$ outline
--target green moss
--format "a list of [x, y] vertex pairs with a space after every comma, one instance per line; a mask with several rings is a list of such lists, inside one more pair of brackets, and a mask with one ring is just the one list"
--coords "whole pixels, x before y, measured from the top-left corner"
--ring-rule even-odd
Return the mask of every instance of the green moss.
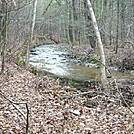
[[36, 69], [35, 72], [35, 74], [39, 76], [42, 72], [42, 70], [40, 69]]
[[40, 75], [42, 72], [42, 70], [37, 68], [34, 68], [32, 72], [36, 75], [39, 76], [40, 76]]
[[22, 52], [19, 50], [18, 49], [17, 60], [16, 64], [20, 65], [24, 65], [26, 63], [24, 61]]
[[100, 60], [100, 56], [99, 56], [95, 54], [94, 54], [92, 58], [94, 61], [98, 62]]

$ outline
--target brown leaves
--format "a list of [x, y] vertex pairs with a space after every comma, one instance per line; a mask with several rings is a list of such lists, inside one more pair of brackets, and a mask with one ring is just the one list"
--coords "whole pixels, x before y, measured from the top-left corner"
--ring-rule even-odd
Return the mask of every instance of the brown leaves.
[[[91, 95], [91, 98], [83, 97], [79, 91], [68, 86], [62, 87], [59, 84], [58, 80], [56, 81], [53, 79], [46, 76], [46, 77], [38, 79], [37, 77], [27, 71], [22, 69], [15, 65], [6, 65], [10, 69], [8, 75], [0, 76], [0, 86], [3, 92], [9, 97], [13, 100], [18, 102], [27, 101], [29, 102], [30, 117], [30, 129], [33, 133], [42, 134], [49, 134], [53, 133], [58, 134], [62, 133], [69, 134], [90, 134], [113, 133], [120, 133], [124, 134], [132, 129], [132, 127], [130, 127], [131, 117], [128, 111], [125, 107], [116, 105], [112, 100], [109, 104], [102, 100], [102, 95], [97, 97]], [[25, 127], [26, 123], [22, 116], [16, 111], [12, 105], [1, 96], [0, 97], [0, 133], [22, 134], [25, 133]], [[84, 102], [90, 99], [92, 101], [97, 100], [100, 104], [90, 108], [83, 105], [83, 101]], [[19, 107], [26, 115], [26, 109], [24, 105], [19, 105]]]

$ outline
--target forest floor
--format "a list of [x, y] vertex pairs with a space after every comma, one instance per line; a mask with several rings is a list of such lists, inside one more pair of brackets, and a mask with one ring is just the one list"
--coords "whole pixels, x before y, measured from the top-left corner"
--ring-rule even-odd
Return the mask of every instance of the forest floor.
[[[114, 48], [115, 47], [109, 46], [105, 46], [104, 49], [106, 60], [106, 64], [108, 68], [109, 68], [113, 67], [112, 68], [123, 72], [126, 71], [130, 70], [132, 71], [129, 71], [133, 73], [134, 67], [134, 49], [132, 45], [127, 43], [118, 48], [118, 52], [116, 55]], [[68, 45], [64, 45], [62, 46], [61, 46], [60, 50], [64, 50], [68, 51], [74, 55], [75, 55], [75, 56], [74, 60], [76, 58], [80, 59], [81, 56], [85, 58], [84, 60], [89, 59], [89, 63], [93, 57], [93, 61], [99, 62], [97, 61], [99, 57], [96, 57], [94, 54], [94, 51], [91, 49], [90, 49], [88, 45], [75, 45], [72, 47], [71, 47]], [[98, 53], [96, 48], [96, 52], [95, 53]]]
[[102, 91], [100, 87], [96, 87], [96, 89], [89, 88], [89, 92], [81, 92], [72, 87], [68, 86], [60, 86], [58, 78], [57, 81], [47, 76], [41, 78], [35, 75], [28, 70], [22, 68], [15, 64], [10, 64], [6, 63], [5, 68], [4, 74], [0, 75], [0, 134], [24, 134], [26, 130], [26, 121], [23, 116], [26, 116], [27, 110], [25, 104], [15, 104], [14, 102], [20, 103], [23, 102], [27, 102], [29, 111], [29, 131], [34, 134], [130, 134], [134, 133], [134, 117], [129, 108], [132, 108], [134, 111], [133, 103], [128, 103], [129, 107], [125, 107], [125, 105], [118, 91], [127, 90], [125, 98], [129, 100], [128, 102], [132, 100], [131, 95], [133, 92], [134, 87], [125, 87], [120, 86], [120, 83], [111, 83], [111, 93], [106, 93]]

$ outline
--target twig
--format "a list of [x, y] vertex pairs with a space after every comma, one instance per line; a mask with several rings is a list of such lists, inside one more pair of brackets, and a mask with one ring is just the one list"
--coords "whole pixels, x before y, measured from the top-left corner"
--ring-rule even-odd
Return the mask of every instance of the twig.
[[113, 78], [109, 69], [106, 67], [106, 68], [110, 74], [112, 79], [116, 86], [115, 85], [116, 89], [116, 90], [121, 97], [128, 109], [134, 114], [134, 112], [129, 106], [123, 96], [121, 92], [119, 91], [118, 86], [116, 81], [117, 80]]
[[2, 96], [11, 103], [18, 105], [21, 104], [26, 104], [28, 102], [17, 102], [13, 101], [7, 97], [4, 93], [2, 93], [1, 89], [0, 92], [1, 96]]
[[22, 115], [25, 120], [27, 120], [27, 118], [23, 112], [13, 103], [11, 103], [18, 112]]
[[121, 92], [119, 91], [118, 86], [116, 81], [113, 77], [111, 72], [106, 65], [104, 65], [101, 61], [96, 59], [96, 61], [97, 61], [104, 66], [105, 66], [106, 71], [107, 70], [111, 77], [116, 86], [116, 90], [121, 97], [128, 109], [134, 114], [134, 112], [129, 106], [123, 96]]
[[[8, 100], [13, 106], [23, 117], [26, 120], [26, 134], [28, 134], [28, 129], [29, 129], [29, 109], [28, 109], [28, 102], [15, 102], [8, 98], [4, 93], [2, 93], [2, 91], [0, 90], [0, 95], [3, 96], [5, 99]], [[26, 109], [27, 109], [27, 116], [25, 116], [25, 114], [16, 105], [19, 105], [19, 104], [25, 104], [26, 105]], [[15, 105], [15, 104], [17, 104]]]
[[52, 0], [51, 0], [47, 7], [46, 8], [42, 15], [44, 15], [47, 11], [49, 7], [50, 7], [52, 2], [54, 1]]
[[27, 114], [26, 125], [26, 134], [28, 134], [29, 124], [29, 113], [28, 104], [26, 103]]
[[[0, 91], [0, 95], [2, 96], [11, 103], [18, 112], [22, 115], [25, 120], [26, 120], [26, 117], [24, 113], [16, 106], [14, 105], [17, 104], [21, 104], [23, 103], [14, 102], [7, 97], [4, 93], [2, 93], [1, 89]], [[23, 104], [25, 104], [24, 102]]]
[[134, 115], [134, 112], [129, 106], [123, 96], [121, 92], [119, 91], [118, 86], [116, 80], [114, 80], [116, 86], [116, 90], [119, 94], [127, 107]]
[[96, 93], [95, 91], [87, 91], [89, 92], [84, 92], [77, 94], [76, 95], [76, 96], [85, 95]]

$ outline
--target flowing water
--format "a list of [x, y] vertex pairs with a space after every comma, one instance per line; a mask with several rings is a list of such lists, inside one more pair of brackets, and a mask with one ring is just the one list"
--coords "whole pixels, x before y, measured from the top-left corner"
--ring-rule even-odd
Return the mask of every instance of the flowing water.
[[[36, 67], [46, 71], [60, 77], [64, 77], [81, 80], [86, 80], [95, 79], [99, 80], [100, 78], [100, 69], [88, 67], [76, 64], [72, 62], [63, 56], [63, 55], [67, 54], [67, 52], [61, 51], [59, 46], [62, 44], [57, 45], [53, 44], [49, 44], [51, 45], [42, 45], [32, 49], [30, 56], [30, 64]], [[111, 70], [112, 74], [112, 76], [118, 79], [134, 79], [134, 75], [133, 75], [129, 73], [122, 73], [117, 71]]]

